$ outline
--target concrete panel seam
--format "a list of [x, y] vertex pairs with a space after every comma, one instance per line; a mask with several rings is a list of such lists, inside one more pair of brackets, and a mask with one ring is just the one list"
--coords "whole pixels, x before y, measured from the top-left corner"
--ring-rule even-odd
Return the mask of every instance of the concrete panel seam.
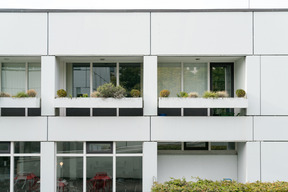
[[259, 66], [260, 64], [259, 68], [260, 66], [260, 72], [259, 70], [260, 74], [260, 117], [262, 114], [262, 101], [261, 97], [262, 91], [262, 75], [261, 77], [262, 73], [262, 66], [261, 68], [262, 64], [262, 56], [260, 56], [259, 60], [260, 58], [260, 61]]
[[46, 125], [47, 123], [47, 126], [46, 133], [47, 131], [46, 136], [47, 134], [46, 138], [47, 136], [46, 140], [47, 142], [49, 137], [48, 136], [49, 130], [48, 132], [49, 126], [49, 121], [48, 123], [49, 120], [47, 115], [47, 119], [46, 117], [47, 121]]
[[[254, 56], [255, 50], [255, 27], [254, 24], [255, 26], [254, 18], [255, 20], [254, 13], [253, 11], [252, 14], [252, 53]], [[250, 0], [249, 0], [249, 4], [250, 4]]]
[[260, 180], [262, 183], [262, 142], [260, 142]]
[[47, 43], [46, 41], [47, 45], [47, 52], [46, 50], [48, 56], [49, 54], [49, 12], [47, 12]]
[[151, 17], [151, 11], [150, 14], [150, 18], [149, 16], [150, 20], [149, 22], [150, 28], [150, 39], [149, 37], [150, 41], [150, 56], [151, 56], [152, 42], [152, 34], [151, 36], [152, 32], [151, 21], [152, 20]]

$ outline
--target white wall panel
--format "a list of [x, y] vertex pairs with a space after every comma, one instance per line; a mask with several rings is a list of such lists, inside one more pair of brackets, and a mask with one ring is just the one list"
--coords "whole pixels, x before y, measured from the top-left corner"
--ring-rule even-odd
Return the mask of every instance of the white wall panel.
[[254, 117], [254, 138], [255, 140], [264, 141], [279, 141], [288, 140], [288, 131], [287, 127], [288, 123], [288, 117], [286, 116], [268, 116], [264, 117]]
[[219, 180], [223, 180], [223, 178], [230, 178], [237, 181], [237, 155], [158, 155], [158, 181], [162, 182], [170, 180], [171, 177], [180, 179], [184, 177], [189, 181], [194, 179], [190, 177], [199, 177], [203, 179]]
[[288, 42], [288, 38], [287, 36], [288, 30], [287, 25], [288, 17], [288, 13], [286, 12], [255, 12], [254, 21], [254, 53], [257, 54], [287, 54], [288, 52], [287, 46]]
[[144, 142], [143, 145], [143, 191], [150, 191], [154, 181], [156, 181], [157, 177], [157, 142]]
[[50, 25], [49, 28], [49, 54], [54, 55], [141, 55], [150, 53], [150, 17], [149, 13], [50, 13], [49, 20]]
[[0, 55], [47, 55], [47, 13], [0, 13], [0, 21], [1, 25], [0, 38]]
[[286, 95], [288, 94], [288, 89], [284, 88], [287, 86], [288, 78], [287, 71], [288, 73], [288, 56], [262, 56], [261, 59], [261, 115], [288, 115], [288, 100]]
[[252, 13], [245, 12], [215, 12], [201, 13], [152, 13], [151, 18], [151, 42], [151, 50], [152, 54], [169, 55], [169, 54], [186, 55], [204, 54], [216, 55], [223, 54], [227, 55], [232, 54], [252, 54]]
[[55, 185], [56, 178], [55, 177], [56, 175], [54, 171], [56, 166], [55, 164], [56, 164], [55, 154], [56, 154], [55, 150], [55, 146], [54, 142], [42, 142], [41, 145], [41, 165], [40, 169], [41, 177], [41, 183], [40, 188], [41, 186], [41, 192], [51, 192], [55, 191], [56, 186]]
[[0, 117], [0, 141], [46, 141], [47, 139], [47, 118], [45, 117]]
[[261, 105], [260, 95], [261, 91], [261, 86], [260, 88], [261, 82], [260, 83], [261, 77], [260, 73], [261, 75], [260, 57], [258, 56], [247, 56], [246, 59], [246, 73], [247, 77], [246, 81], [247, 91], [246, 89], [248, 101], [247, 115], [260, 115], [261, 111], [260, 107]]
[[248, 1], [250, 2], [250, 8], [255, 9], [268, 9], [283, 8], [287, 8], [288, 6], [288, 1], [284, 0], [252, 0]]
[[252, 117], [151, 117], [151, 139], [154, 141], [252, 141]]
[[51, 141], [150, 141], [150, 122], [149, 117], [48, 117], [48, 140]]
[[263, 182], [282, 181], [286, 181], [288, 180], [288, 176], [287, 172], [288, 168], [288, 154], [287, 150], [288, 146], [288, 142], [262, 142], [261, 145], [261, 174], [262, 180]]

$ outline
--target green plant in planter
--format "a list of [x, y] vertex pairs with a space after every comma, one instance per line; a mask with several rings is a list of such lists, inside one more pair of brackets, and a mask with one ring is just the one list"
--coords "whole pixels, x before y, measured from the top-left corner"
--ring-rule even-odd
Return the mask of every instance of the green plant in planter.
[[61, 89], [57, 91], [57, 96], [60, 97], [66, 97], [67, 96], [67, 92], [63, 89]]
[[198, 97], [198, 93], [196, 92], [190, 92], [189, 94], [188, 92], [188, 97], [191, 98], [197, 98]]
[[18, 92], [15, 96], [15, 97], [20, 98], [25, 97], [29, 97], [28, 94], [27, 94], [24, 92]]
[[237, 97], [245, 97], [246, 93], [243, 89], [237, 89], [236, 92]]
[[224, 98], [224, 97], [228, 97], [230, 95], [225, 91], [218, 91], [216, 92], [217, 96], [217, 97]]
[[105, 98], [109, 97], [120, 98], [125, 97], [126, 93], [126, 91], [123, 87], [119, 86], [115, 87], [112, 83], [107, 83], [103, 85], [98, 87], [97, 90], [98, 93], [99, 91], [100, 97], [107, 97]]
[[203, 96], [205, 98], [217, 98], [217, 93], [216, 92], [206, 91]]
[[170, 93], [170, 91], [166, 89], [165, 89], [161, 91], [160, 92], [160, 97], [169, 97]]
[[95, 98], [100, 97], [100, 93], [98, 91], [94, 91], [90, 94], [90, 98], [91, 97]]
[[30, 97], [36, 97], [37, 93], [34, 89], [30, 89], [27, 91], [27, 95]]
[[134, 97], [140, 97], [141, 94], [139, 90], [135, 89], [132, 89], [130, 93], [131, 96]]
[[84, 94], [83, 94], [79, 97], [83, 97], [87, 98], [88, 96], [88, 94], [86, 93]]
[[177, 97], [184, 97], [184, 98], [188, 97], [188, 93], [186, 92], [179, 92], [181, 93], [177, 94]]
[[11, 95], [7, 93], [3, 92], [0, 92], [0, 97], [11, 97]]

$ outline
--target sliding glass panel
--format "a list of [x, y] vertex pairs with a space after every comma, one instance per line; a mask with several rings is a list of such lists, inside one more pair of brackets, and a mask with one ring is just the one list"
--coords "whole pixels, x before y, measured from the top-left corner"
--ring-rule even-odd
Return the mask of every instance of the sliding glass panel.
[[119, 192], [142, 192], [142, 157], [116, 157], [116, 191]]
[[168, 97], [177, 97], [177, 92], [178, 94], [181, 90], [181, 64], [179, 63], [168, 63], [170, 64], [165, 63], [161, 63], [159, 64], [158, 65], [158, 96], [160, 92], [160, 91], [164, 89], [168, 89], [170, 92], [170, 96]]
[[210, 70], [211, 76], [211, 90], [214, 91], [227, 91], [230, 97], [233, 97], [233, 65], [232, 63], [222, 64], [211, 63], [210, 68], [211, 66], [211, 72]]
[[87, 175], [86, 180], [87, 178], [87, 184], [86, 191], [89, 192], [95, 191], [112, 192], [113, 168], [113, 158], [111, 157], [87, 157]]
[[28, 79], [29, 79], [28, 85], [28, 89], [34, 89], [37, 93], [37, 97], [40, 97], [41, 95], [41, 64], [39, 63], [29, 63], [29, 75]]
[[184, 63], [184, 67], [183, 71], [184, 75], [184, 91], [188, 93], [191, 92], [197, 92], [200, 98], [202, 96], [204, 92], [208, 90], [208, 70], [207, 63], [196, 64], [194, 63]]
[[10, 190], [10, 157], [0, 157], [0, 192], [9, 192]]
[[130, 93], [132, 89], [135, 89], [141, 91], [141, 67], [140, 63], [120, 63], [119, 66], [119, 83], [122, 87], [126, 89], [128, 98], [130, 95], [131, 97]]
[[77, 63], [78, 64], [73, 64], [72, 72], [73, 70], [72, 77], [72, 88], [73, 86], [72, 92], [72, 96], [75, 97], [79, 97], [83, 95], [83, 94], [87, 94], [90, 95], [90, 64], [80, 63], [79, 64]]
[[7, 64], [3, 63], [2, 66], [2, 72], [1, 76], [2, 90], [0, 91], [8, 93], [12, 95], [16, 95], [19, 92], [25, 91], [25, 79], [26, 72], [25, 74], [25, 63], [21, 63]]
[[15, 157], [14, 160], [14, 191], [17, 192], [36, 191], [40, 191], [40, 157]]
[[107, 83], [111, 83], [115, 85], [116, 85], [116, 63], [93, 63], [93, 90], [95, 91], [100, 86]]
[[56, 184], [57, 182], [56, 188], [57, 186], [57, 192], [68, 191], [77, 191], [82, 192], [83, 190], [83, 157], [57, 157], [57, 179]]

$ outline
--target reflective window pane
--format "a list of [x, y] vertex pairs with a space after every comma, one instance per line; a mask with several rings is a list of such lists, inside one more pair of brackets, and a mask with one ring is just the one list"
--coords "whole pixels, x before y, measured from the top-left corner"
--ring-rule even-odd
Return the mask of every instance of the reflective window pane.
[[83, 142], [57, 142], [57, 153], [83, 153]]
[[211, 150], [235, 150], [235, 142], [212, 142], [211, 145]]
[[111, 157], [87, 157], [87, 184], [86, 191], [88, 192], [95, 191], [112, 192], [113, 169], [113, 158]]
[[131, 97], [130, 93], [132, 89], [135, 89], [141, 91], [141, 67], [140, 63], [120, 63], [119, 66], [119, 83], [122, 87], [126, 89], [128, 98], [130, 95]]
[[0, 153], [10, 153], [10, 143], [8, 142], [0, 142]]
[[29, 63], [29, 74], [28, 81], [29, 79], [28, 85], [28, 89], [34, 89], [37, 93], [36, 97], [40, 97], [41, 95], [41, 64], [39, 63]]
[[56, 180], [57, 186], [57, 192], [68, 191], [77, 191], [82, 192], [83, 190], [83, 157], [57, 157], [57, 182]]
[[185, 142], [184, 145], [184, 150], [208, 150], [208, 142]]
[[168, 63], [170, 64], [164, 63], [162, 63], [158, 64], [158, 95], [162, 89], [168, 89], [170, 92], [170, 96], [168, 97], [177, 97], [177, 95], [181, 90], [181, 67], [180, 63]]
[[198, 64], [194, 63], [184, 63], [183, 73], [184, 75], [184, 91], [188, 93], [191, 92], [197, 92], [200, 98], [202, 96], [204, 92], [208, 90], [208, 70], [207, 63], [202, 63]]
[[181, 142], [158, 142], [158, 150], [181, 150]]
[[10, 190], [10, 157], [0, 157], [0, 192], [9, 192]]
[[88, 142], [87, 145], [87, 153], [112, 153], [113, 149], [113, 143], [111, 142]]
[[116, 191], [119, 192], [142, 192], [142, 157], [116, 157]]
[[40, 191], [40, 157], [15, 157], [14, 160], [14, 191], [17, 192], [36, 191]]
[[40, 153], [40, 142], [15, 142], [14, 145], [14, 149], [15, 153]]
[[109, 83], [114, 83], [112, 84], [116, 85], [116, 63], [93, 63], [93, 91], [97, 90], [98, 87], [104, 84]]
[[116, 145], [116, 153], [142, 153], [142, 142], [117, 142]]
[[3, 63], [2, 66], [1, 80], [2, 86], [1, 85], [2, 90], [0, 91], [8, 93], [11, 95], [15, 95], [19, 92], [25, 92], [25, 75], [26, 77], [25, 68], [25, 63], [21, 63], [7, 64]]

